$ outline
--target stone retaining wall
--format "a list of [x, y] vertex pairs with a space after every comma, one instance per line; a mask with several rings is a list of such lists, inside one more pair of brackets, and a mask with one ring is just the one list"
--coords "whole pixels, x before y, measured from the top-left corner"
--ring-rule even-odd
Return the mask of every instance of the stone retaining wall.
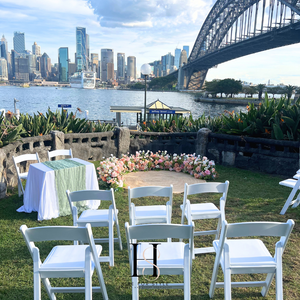
[[[22, 139], [22, 140], [6, 146], [0, 149], [0, 199], [6, 196], [7, 186], [17, 186], [17, 180], [16, 171], [13, 163], [12, 156], [16, 156], [24, 154], [37, 152], [42, 162], [48, 159], [47, 152], [51, 150], [72, 148], [73, 156], [86, 160], [96, 161], [112, 155], [119, 157], [123, 154], [129, 153], [133, 155], [136, 151], [143, 150], [149, 150], [155, 152], [160, 150], [179, 154], [184, 153], [191, 154], [195, 153], [213, 159], [217, 164], [226, 165], [247, 169], [260, 171], [272, 174], [279, 174], [291, 177], [300, 167], [299, 156], [299, 142], [282, 141], [217, 134], [212, 133], [209, 129], [205, 128], [200, 129], [197, 133], [162, 133], [129, 131], [127, 127], [122, 127], [110, 132], [102, 132], [82, 134], [77, 133], [65, 134], [61, 132], [55, 131], [48, 135]], [[21, 171], [28, 170], [29, 165], [25, 164], [21, 166]]]

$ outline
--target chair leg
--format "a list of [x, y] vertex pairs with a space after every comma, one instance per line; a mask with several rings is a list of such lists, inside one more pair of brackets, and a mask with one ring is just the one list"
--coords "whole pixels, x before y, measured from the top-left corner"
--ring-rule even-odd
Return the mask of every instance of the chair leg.
[[116, 223], [117, 231], [119, 242], [119, 247], [121, 251], [123, 250], [122, 246], [122, 242], [121, 237], [119, 225], [120, 224]]
[[189, 249], [189, 245], [186, 245], [184, 251], [184, 300], [190, 300], [191, 298], [191, 272], [190, 265], [191, 267], [190, 260]]
[[216, 284], [218, 272], [219, 266], [219, 261], [217, 261], [217, 256], [216, 256], [214, 265], [213, 270], [211, 282], [209, 293], [209, 297], [212, 298], [213, 298]]
[[114, 266], [114, 237], [113, 226], [112, 222], [110, 222], [109, 227], [109, 252], [110, 262], [110, 266]]
[[221, 226], [221, 217], [219, 217], [218, 222], [217, 228], [217, 232], [215, 236], [215, 239], [219, 239]]
[[283, 287], [282, 268], [282, 254], [283, 250], [282, 247], [278, 246], [280, 247], [276, 247], [276, 286], [276, 300], [283, 300]]
[[40, 300], [41, 298], [41, 280], [40, 275], [38, 271], [34, 271], [34, 300]]
[[56, 300], [56, 296], [55, 295], [51, 290], [51, 286], [50, 282], [48, 278], [42, 278], [42, 281], [46, 289], [46, 291], [48, 295], [48, 297], [52, 300]]
[[266, 281], [266, 287], [263, 287], [261, 291], [261, 295], [265, 297], [267, 294], [271, 285], [271, 283], [275, 275], [274, 273], [268, 273], [268, 274], [265, 281]]
[[138, 277], [132, 277], [132, 300], [139, 300], [139, 286]]
[[291, 204], [292, 200], [293, 200], [295, 195], [297, 191], [295, 188], [294, 188], [290, 194], [283, 207], [280, 213], [281, 215], [285, 214], [285, 213]]
[[231, 272], [230, 268], [226, 267], [228, 268], [225, 267], [224, 274], [224, 299], [227, 300], [231, 300]]
[[91, 259], [92, 261], [90, 250], [89, 252], [89, 248], [87, 248], [85, 256], [85, 300], [91, 300], [92, 298], [92, 272]]

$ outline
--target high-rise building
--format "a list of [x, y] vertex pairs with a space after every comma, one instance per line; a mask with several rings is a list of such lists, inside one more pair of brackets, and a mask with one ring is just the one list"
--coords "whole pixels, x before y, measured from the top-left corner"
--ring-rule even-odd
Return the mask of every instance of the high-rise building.
[[96, 77], [98, 78], [100, 77], [99, 72], [99, 57], [98, 53], [91, 53], [91, 70], [96, 73]]
[[50, 77], [49, 76], [51, 72], [51, 60], [49, 56], [45, 53], [41, 56], [40, 61], [40, 68], [41, 76], [44, 78]]
[[134, 56], [128, 56], [127, 59], [127, 80], [129, 81], [136, 80], [136, 57]]
[[181, 53], [181, 49], [177, 48], [176, 47], [175, 52], [174, 64], [178, 70], [179, 67], [179, 62]]
[[76, 57], [77, 71], [83, 71], [88, 69], [88, 64], [87, 66], [88, 61], [87, 50], [87, 43], [86, 28], [80, 27], [76, 27]]
[[108, 78], [107, 69], [107, 64], [110, 63], [114, 64], [113, 54], [114, 56], [114, 54], [112, 49], [101, 49], [101, 79], [102, 81], [106, 81], [110, 78]]
[[1, 80], [3, 81], [7, 81], [8, 79], [8, 75], [7, 62], [5, 58], [3, 57], [1, 57], [0, 60], [0, 82]]
[[168, 54], [161, 57], [162, 65], [163, 74], [164, 76], [168, 74], [169, 74], [169, 73], [172, 68], [174, 64], [174, 56], [170, 53], [168, 53]]
[[187, 55], [186, 50], [182, 50], [180, 58], [179, 67], [182, 67], [184, 63], [185, 65], [187, 62]]
[[25, 53], [25, 34], [20, 32], [14, 32], [13, 42], [14, 46], [14, 50], [19, 54]]
[[74, 63], [69, 63], [69, 77], [73, 75], [76, 71], [76, 64]]
[[114, 80], [114, 63], [107, 63], [107, 81], [110, 80], [110, 81]]
[[185, 50], [187, 55], [187, 60], [189, 56], [189, 46], [183, 46], [183, 50]]
[[29, 62], [28, 58], [18, 57], [16, 57], [15, 60], [15, 78], [16, 80], [20, 80], [26, 82], [30, 81], [29, 80]]
[[59, 82], [68, 82], [69, 80], [69, 56], [68, 47], [60, 47], [58, 51], [58, 66]]
[[5, 35], [3, 35], [0, 42], [0, 57], [7, 59], [5, 60], [8, 61], [8, 49], [7, 42], [4, 36]]
[[40, 56], [41, 54], [40, 46], [36, 44], [38, 43], [34, 42], [34, 44], [32, 46], [32, 54], [35, 55]]
[[90, 35], [86, 34], [86, 51], [87, 55], [86, 53], [87, 57], [86, 56], [87, 64], [87, 69], [86, 67], [87, 71], [90, 67], [90, 47], [89, 40], [89, 36]]
[[125, 53], [117, 53], [117, 79], [120, 80], [124, 80], [125, 78]]

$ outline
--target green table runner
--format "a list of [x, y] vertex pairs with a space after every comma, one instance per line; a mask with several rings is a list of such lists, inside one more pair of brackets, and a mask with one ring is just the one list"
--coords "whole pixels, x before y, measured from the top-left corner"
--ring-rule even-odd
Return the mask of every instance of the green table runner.
[[[70, 190], [71, 192], [86, 189], [86, 165], [77, 162], [69, 159], [62, 159], [64, 160], [51, 161], [47, 161], [43, 163], [45, 165], [50, 168], [54, 170], [55, 174], [55, 181], [57, 196], [58, 198], [59, 216], [65, 216], [71, 214], [69, 203], [66, 194], [66, 190]], [[79, 211], [86, 209], [85, 201], [77, 202], [76, 205]]]

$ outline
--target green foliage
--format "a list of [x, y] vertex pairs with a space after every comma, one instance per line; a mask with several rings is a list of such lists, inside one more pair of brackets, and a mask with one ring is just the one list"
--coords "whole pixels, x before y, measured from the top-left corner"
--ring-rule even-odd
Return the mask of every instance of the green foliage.
[[145, 85], [139, 82], [134, 84], [129, 85], [130, 90], [131, 89], [138, 90], [143, 90], [145, 89]]
[[258, 99], [261, 100], [263, 91], [265, 89], [266, 85], [264, 84], [259, 84], [256, 86], [256, 90], [258, 93]]
[[228, 79], [218, 80], [214, 80], [210, 82], [208, 81], [205, 82], [205, 90], [212, 93], [212, 94], [216, 94], [220, 93], [222, 98], [222, 94], [225, 93], [227, 97], [229, 95], [237, 94], [243, 90], [243, 88], [240, 80], [231, 79], [227, 78]]
[[160, 77], [152, 79], [150, 83], [148, 84], [150, 89], [166, 90], [170, 90], [174, 89], [177, 82], [177, 78], [173, 76], [169, 75], [171, 76]]

